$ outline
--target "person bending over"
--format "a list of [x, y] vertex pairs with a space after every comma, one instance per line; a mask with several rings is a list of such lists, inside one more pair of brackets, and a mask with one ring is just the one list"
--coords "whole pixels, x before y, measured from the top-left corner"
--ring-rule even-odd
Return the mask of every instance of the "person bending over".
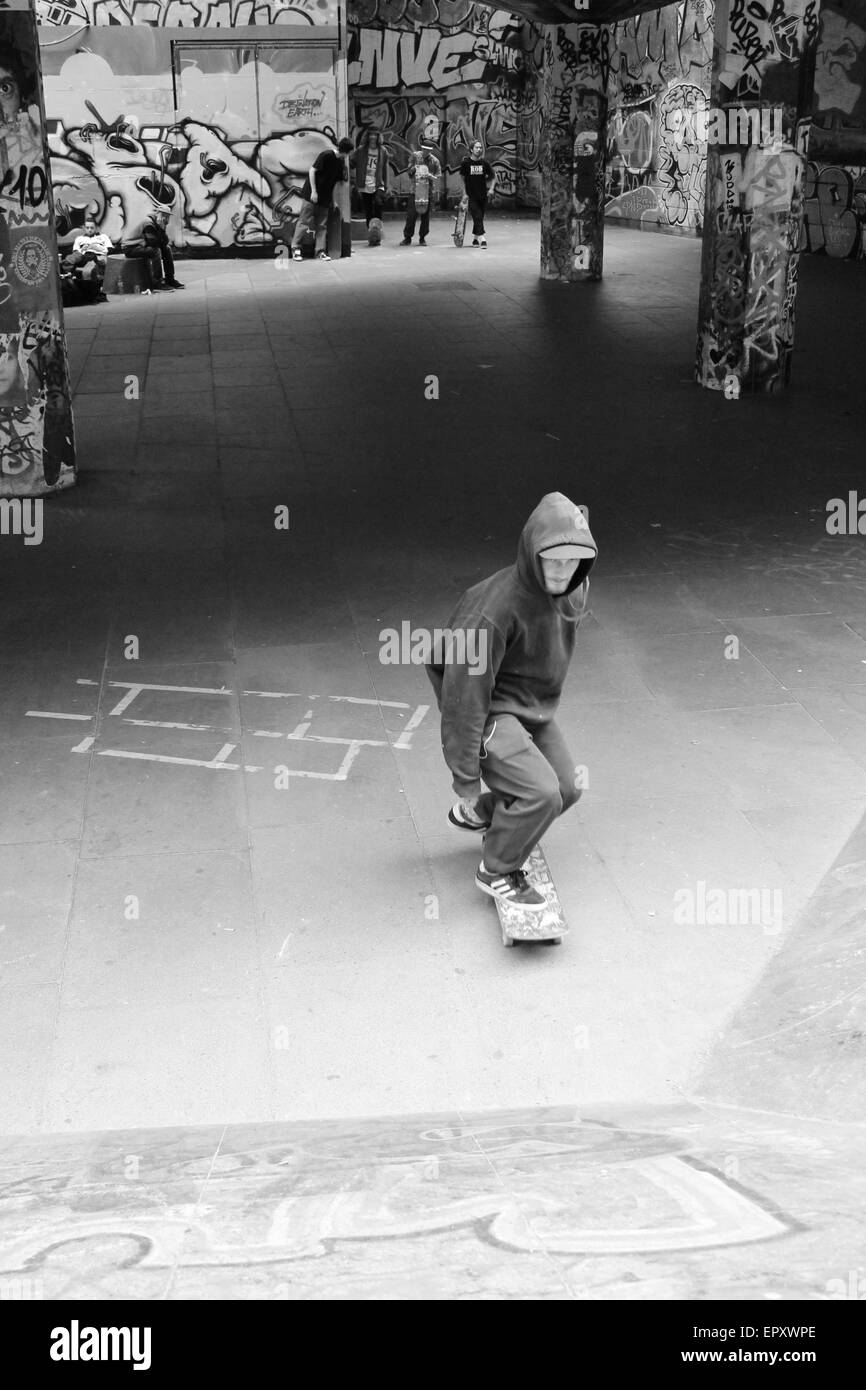
[[301, 244], [309, 230], [315, 231], [315, 246], [317, 259], [326, 261], [331, 259], [326, 248], [328, 215], [336, 186], [347, 178], [347, 158], [354, 150], [353, 141], [344, 137], [335, 149], [326, 150], [319, 154], [310, 168], [301, 193], [303, 201], [297, 220], [291, 244], [293, 260], [300, 261], [302, 257]]

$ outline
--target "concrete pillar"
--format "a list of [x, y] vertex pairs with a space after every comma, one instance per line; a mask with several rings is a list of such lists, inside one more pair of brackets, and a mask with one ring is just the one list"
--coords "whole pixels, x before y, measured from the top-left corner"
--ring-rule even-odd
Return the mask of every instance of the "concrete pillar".
[[53, 200], [51, 191], [39, 48], [33, 0], [5, 0], [0, 15], [0, 497], [39, 497], [69, 486], [75, 482], [75, 457], [68, 368], [59, 277]]
[[707, 148], [706, 202], [699, 310], [696, 374], [699, 384], [736, 397], [741, 390], [774, 392], [788, 384], [793, 346], [795, 305], [803, 213], [803, 190], [820, 0], [717, 0], [709, 110], [705, 113]]
[[606, 101], [609, 31], [595, 25], [547, 25], [544, 40], [544, 60], [541, 84], [542, 140], [541, 231], [541, 278], [561, 281], [598, 280], [602, 276]]

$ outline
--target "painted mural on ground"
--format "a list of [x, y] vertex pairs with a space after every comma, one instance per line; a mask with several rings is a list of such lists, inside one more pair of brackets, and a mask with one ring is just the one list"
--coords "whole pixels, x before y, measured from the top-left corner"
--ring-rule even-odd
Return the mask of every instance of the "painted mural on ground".
[[[488, 1115], [452, 1123], [444, 1116], [281, 1125], [236, 1126], [220, 1145], [208, 1129], [135, 1131], [136, 1153], [128, 1153], [125, 1137], [97, 1135], [84, 1160], [74, 1151], [74, 1136], [62, 1136], [50, 1172], [34, 1177], [4, 1153], [1, 1273], [4, 1288], [35, 1288], [43, 1298], [157, 1297], [170, 1271], [197, 1278], [196, 1289], [215, 1297], [231, 1278], [231, 1296], [334, 1298], [342, 1293], [447, 1297], [508, 1297], [560, 1293], [556, 1275], [551, 1290], [550, 1257], [581, 1257], [580, 1271], [609, 1292], [619, 1279], [626, 1290], [636, 1288], [635, 1257], [710, 1250], [716, 1263], [726, 1250], [787, 1240], [799, 1227], [779, 1206], [731, 1177], [739, 1162], [722, 1137], [699, 1135], [692, 1114], [679, 1116], [679, 1129], [666, 1132], [586, 1119], [564, 1108]], [[529, 1266], [513, 1260], [541, 1252], [546, 1256]]]
[[538, 77], [541, 60], [541, 30], [516, 13], [450, 0], [349, 0], [348, 15], [350, 39], [348, 77], [353, 109], [352, 135], [357, 139], [363, 129], [378, 128], [385, 138], [389, 169], [387, 202], [398, 206], [412, 191], [406, 172], [410, 152], [422, 139], [436, 149], [445, 176], [440, 194], [448, 204], [456, 202], [462, 190], [458, 167], [475, 140], [481, 140], [497, 179], [491, 201], [500, 205], [539, 206], [541, 126], [538, 96]]
[[[138, 27], [133, 44], [128, 29], [112, 25], [75, 32], [61, 45], [43, 43], [46, 104], [59, 235], [66, 242], [89, 213], [114, 242], [156, 208], [169, 212], [169, 233], [175, 245], [204, 250], [267, 244], [283, 237], [301, 206], [300, 190], [312, 160], [337, 138], [337, 92], [331, 49], [289, 44], [267, 36], [256, 46], [220, 31], [197, 30], [190, 45], [183, 42], [183, 31]], [[205, 50], [196, 45], [203, 37], [214, 40]]]
[[25, 0], [6, 0], [10, 8], [0, 16], [0, 495], [34, 497], [70, 486], [75, 480], [73, 431], [55, 238], [52, 227], [45, 136], [39, 90], [37, 32]]

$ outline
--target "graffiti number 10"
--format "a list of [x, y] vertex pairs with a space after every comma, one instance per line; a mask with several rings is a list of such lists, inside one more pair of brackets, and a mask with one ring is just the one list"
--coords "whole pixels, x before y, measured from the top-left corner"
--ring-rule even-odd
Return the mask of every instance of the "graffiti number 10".
[[45, 198], [47, 185], [44, 171], [39, 165], [29, 169], [22, 164], [13, 183], [14, 170], [8, 169], [0, 182], [0, 196], [8, 194], [12, 196], [17, 195], [20, 207], [24, 209], [26, 200], [32, 208], [39, 206]]

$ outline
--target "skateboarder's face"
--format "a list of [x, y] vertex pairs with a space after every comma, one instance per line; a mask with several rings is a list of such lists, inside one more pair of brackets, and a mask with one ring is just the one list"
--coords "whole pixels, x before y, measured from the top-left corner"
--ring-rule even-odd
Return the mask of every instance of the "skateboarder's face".
[[579, 563], [579, 559], [554, 559], [543, 555], [539, 557], [547, 593], [560, 594], [566, 592]]

